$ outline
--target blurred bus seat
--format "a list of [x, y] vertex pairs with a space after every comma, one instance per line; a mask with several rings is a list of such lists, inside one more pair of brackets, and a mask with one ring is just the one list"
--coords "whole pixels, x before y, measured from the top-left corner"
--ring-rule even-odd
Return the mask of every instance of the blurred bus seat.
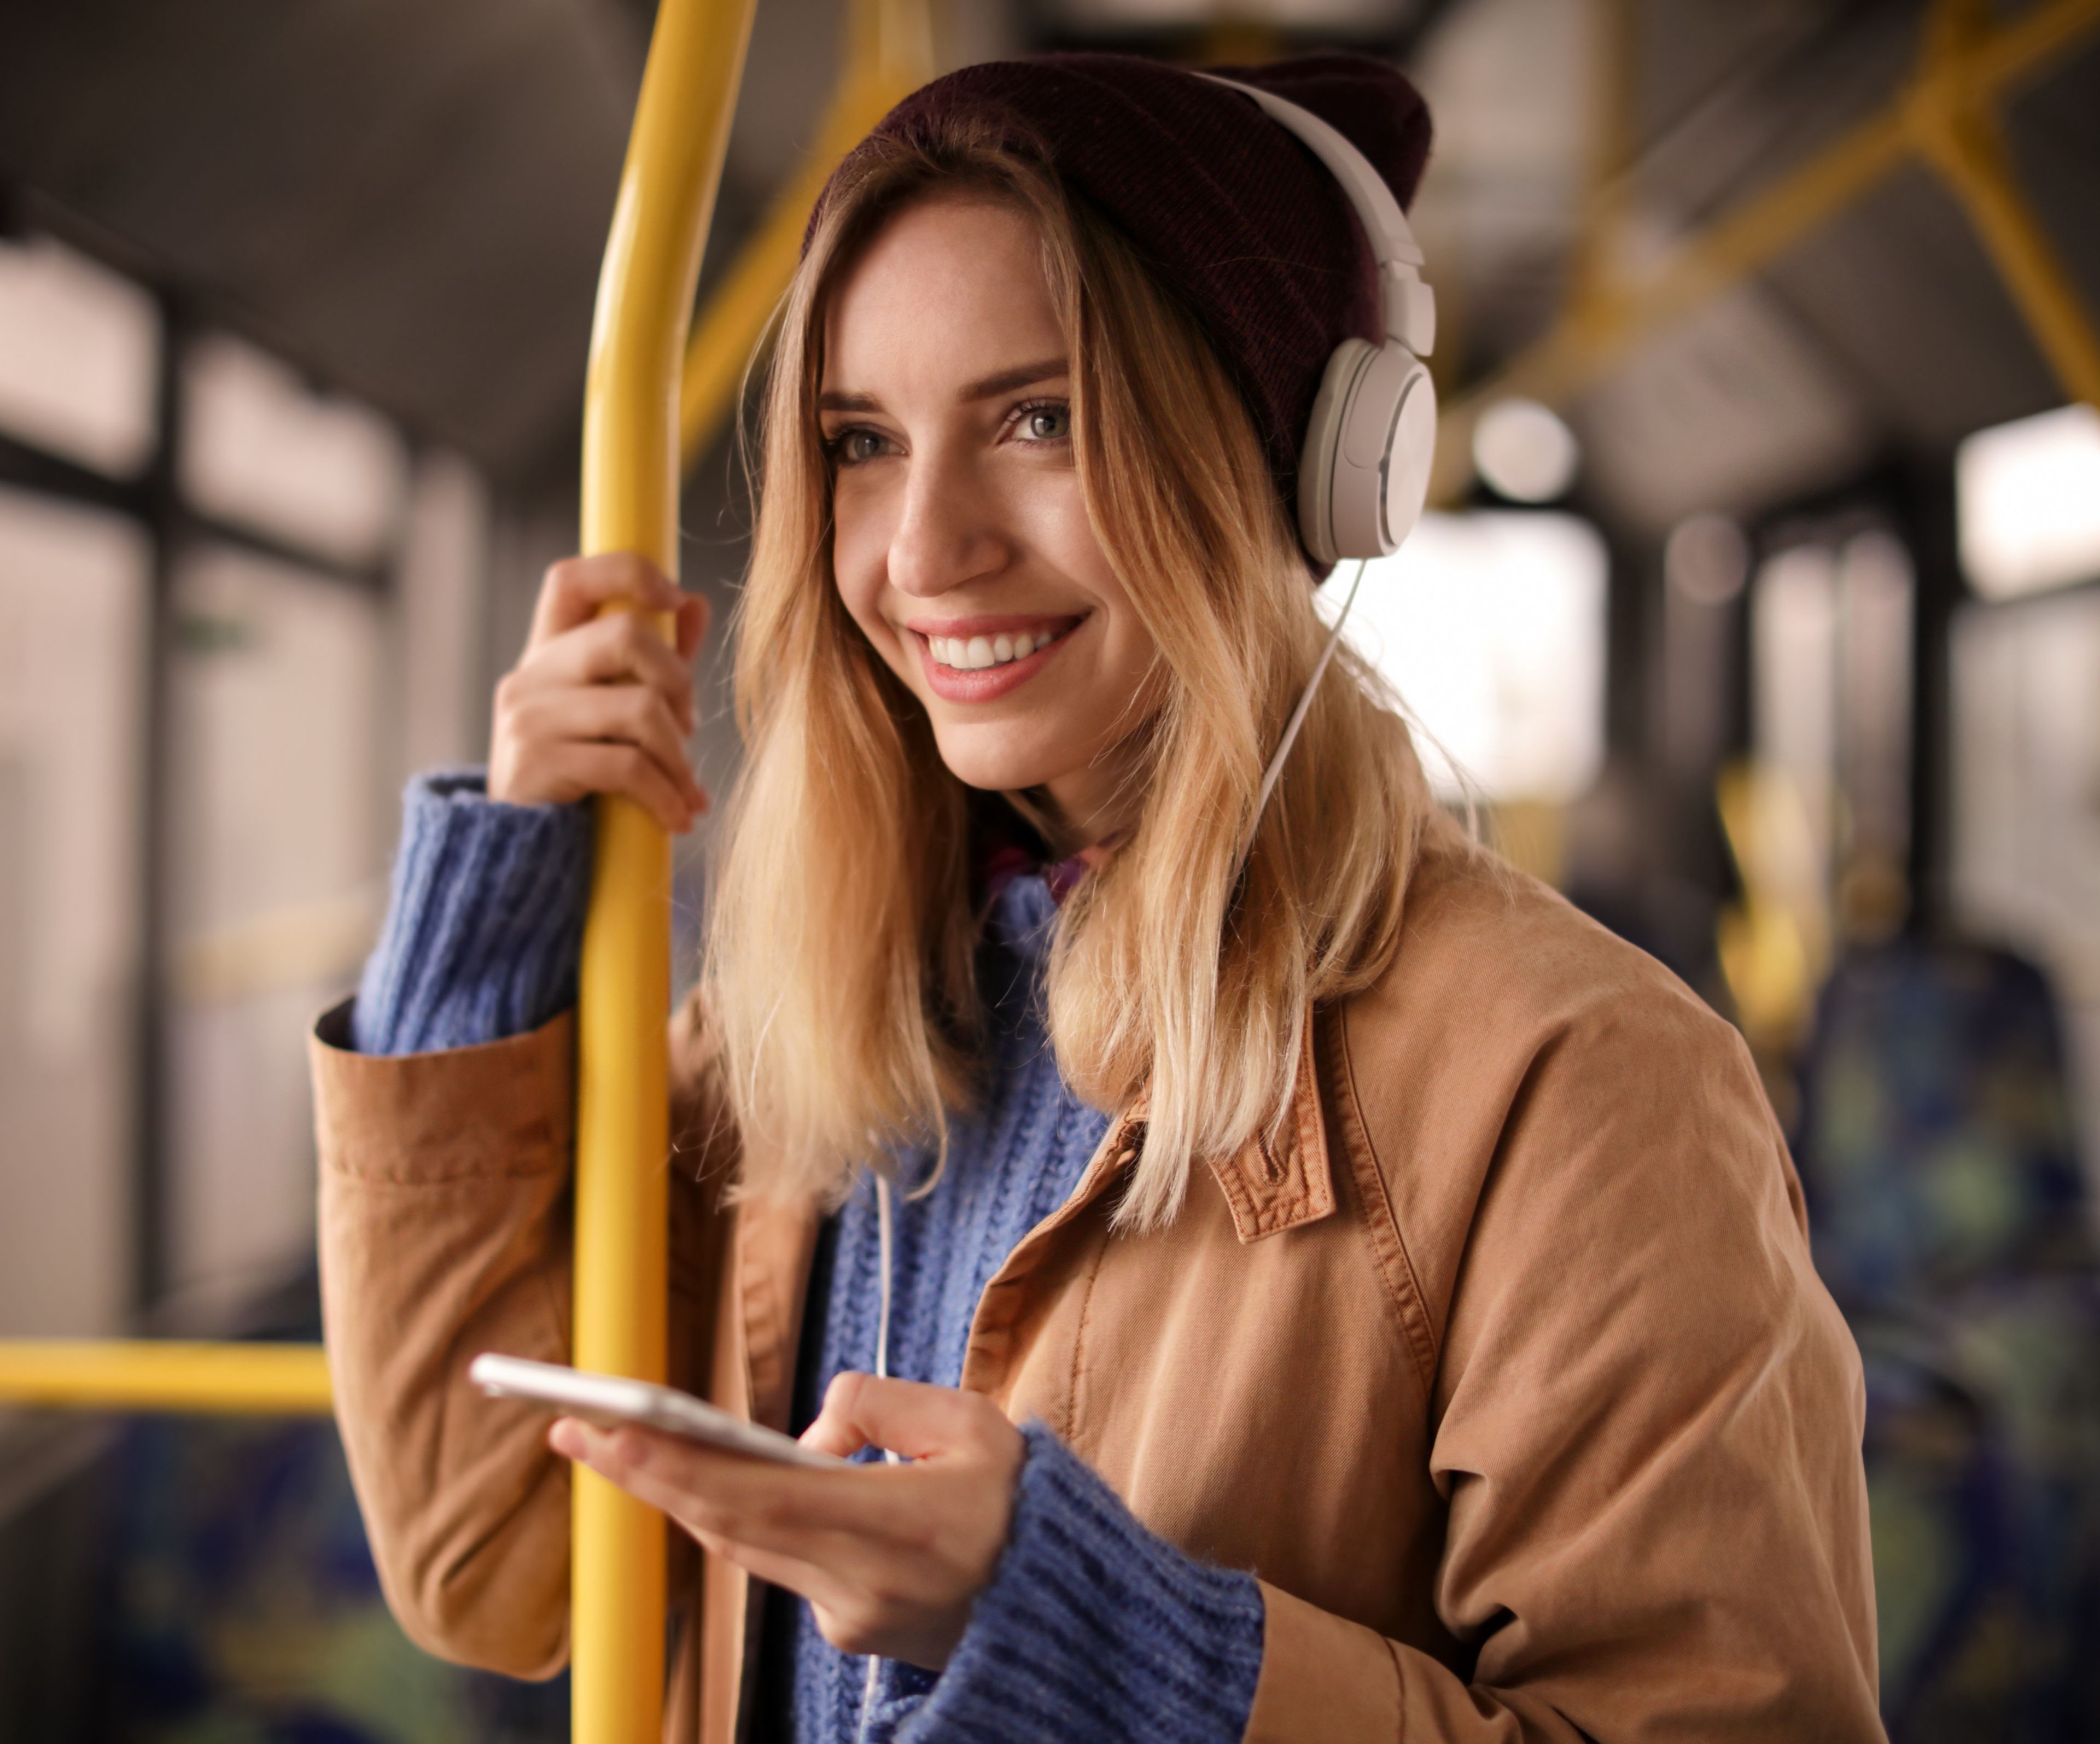
[[1820, 1269], [1850, 1319], [1866, 1363], [1866, 1447], [1881, 1630], [1883, 1707], [1895, 1744], [1976, 1737], [2009, 1744], [2100, 1737], [2100, 1265], [2078, 1150], [2058, 1004], [2041, 972], [2011, 953], [1978, 945], [1906, 941], [1846, 953], [1824, 989], [1805, 1063], [1799, 1155]]
[[[567, 1678], [530, 1684], [444, 1663], [410, 1644], [385, 1607], [334, 1425], [327, 1419], [148, 1415], [129, 1419], [67, 1486], [85, 1494], [72, 1521], [55, 1523], [77, 1572], [55, 1641], [85, 1662], [72, 1667], [15, 1666], [22, 1686], [0, 1689], [0, 1736], [11, 1742], [118, 1739], [128, 1744], [190, 1744], [203, 1739], [263, 1744], [550, 1744], [570, 1737]], [[250, 1308], [244, 1330], [254, 1337], [311, 1342], [319, 1339], [318, 1281], [310, 1271]]]

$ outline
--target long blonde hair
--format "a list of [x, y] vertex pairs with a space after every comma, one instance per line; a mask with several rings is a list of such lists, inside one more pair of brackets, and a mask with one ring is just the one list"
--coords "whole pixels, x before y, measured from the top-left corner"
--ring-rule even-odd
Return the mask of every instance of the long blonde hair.
[[830, 480], [815, 413], [826, 301], [880, 225], [911, 201], [954, 193], [1008, 202], [1031, 217], [1070, 346], [1076, 467], [1094, 532], [1157, 648], [1158, 705], [1139, 723], [1137, 823], [1065, 904], [1048, 967], [1048, 1024], [1065, 1080], [1091, 1104], [1115, 1109], [1149, 1090], [1145, 1140], [1116, 1216], [1124, 1226], [1155, 1227], [1178, 1209], [1193, 1162], [1229, 1155], [1286, 1117], [1309, 1006], [1367, 986], [1396, 948], [1404, 890], [1430, 800], [1405, 728], [1345, 650], [1318, 691], [1241, 876], [1234, 872], [1264, 765], [1325, 641], [1306, 572], [1248, 413], [1214, 350], [1118, 232], [1064, 188], [1037, 152], [961, 121], [933, 143], [868, 142], [835, 182], [784, 303], [761, 417], [759, 512], [741, 610], [734, 694], [747, 760], [730, 804], [711, 898], [704, 977], [730, 1114], [743, 1140], [745, 1194], [839, 1197], [862, 1163], [882, 1168], [900, 1148], [946, 1146], [951, 1115], [969, 1106], [983, 1018], [976, 984], [967, 790], [942, 764], [925, 712], [873, 651], [841, 604], [830, 567]]

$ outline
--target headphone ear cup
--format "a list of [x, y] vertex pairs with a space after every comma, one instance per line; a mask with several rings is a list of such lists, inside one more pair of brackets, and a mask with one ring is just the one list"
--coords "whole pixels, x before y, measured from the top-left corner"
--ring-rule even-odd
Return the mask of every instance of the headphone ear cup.
[[1419, 518], [1433, 461], [1436, 414], [1434, 390], [1424, 366], [1403, 343], [1390, 338], [1380, 347], [1350, 338], [1332, 353], [1316, 400], [1301, 460], [1299, 484], [1299, 523], [1308, 550], [1317, 562], [1384, 556], [1396, 550]]
[[1423, 513], [1435, 461], [1438, 409], [1435, 387], [1427, 369], [1410, 354], [1411, 374], [1402, 387], [1400, 401], [1387, 444], [1382, 514], [1388, 550], [1396, 550], [1414, 530]]
[[1297, 483], [1298, 515], [1300, 532], [1308, 552], [1317, 562], [1331, 565], [1346, 554], [1337, 544], [1334, 511], [1335, 486], [1344, 422], [1357, 386], [1365, 369], [1378, 355], [1378, 348], [1360, 338], [1345, 338], [1330, 356], [1313, 406], [1301, 455]]

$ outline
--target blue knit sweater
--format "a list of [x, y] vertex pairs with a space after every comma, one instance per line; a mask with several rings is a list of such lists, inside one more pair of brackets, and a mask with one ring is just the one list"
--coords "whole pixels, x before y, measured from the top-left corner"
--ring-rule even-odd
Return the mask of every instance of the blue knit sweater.
[[[1261, 1662], [1264, 1607], [1252, 1577], [1199, 1564], [1148, 1532], [1107, 1486], [1040, 1424], [1029, 1424], [1009, 1540], [955, 1655], [940, 1675], [885, 1661], [873, 1702], [863, 1714], [866, 1663], [824, 1643], [805, 1603], [776, 1590], [764, 1605], [759, 1672], [760, 1737], [805, 1744], [1156, 1741], [1160, 1744], [1233, 1744], [1243, 1733]], [[589, 856], [588, 815], [580, 808], [510, 806], [487, 801], [476, 770], [412, 783], [387, 922], [361, 983], [351, 1031], [360, 1052], [402, 1053], [487, 1041], [537, 1026], [572, 1003]], [[977, 967], [991, 1020], [982, 1104], [957, 1125], [940, 1182], [923, 1198], [897, 1197], [890, 1358], [893, 1375], [952, 1386], [960, 1382], [971, 1319], [983, 1288], [1021, 1238], [1067, 1199], [1105, 1129], [1105, 1118], [1076, 1099], [1058, 1075], [1041, 1013], [1041, 976], [1057, 911], [1042, 877], [1013, 877], [994, 899]], [[873, 1368], [880, 1264], [873, 1192], [866, 1177], [822, 1234], [797, 1371], [796, 1428], [808, 1422], [836, 1373]], [[903, 1183], [924, 1179], [930, 1156], [898, 1159]]]

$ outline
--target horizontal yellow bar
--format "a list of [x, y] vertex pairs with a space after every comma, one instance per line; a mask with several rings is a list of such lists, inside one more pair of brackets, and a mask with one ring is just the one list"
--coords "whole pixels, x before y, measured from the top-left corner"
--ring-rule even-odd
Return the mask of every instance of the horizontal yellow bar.
[[319, 1345], [42, 1340], [0, 1341], [0, 1403], [97, 1411], [175, 1412], [218, 1415], [328, 1415], [332, 1408], [331, 1386], [324, 1351]]

